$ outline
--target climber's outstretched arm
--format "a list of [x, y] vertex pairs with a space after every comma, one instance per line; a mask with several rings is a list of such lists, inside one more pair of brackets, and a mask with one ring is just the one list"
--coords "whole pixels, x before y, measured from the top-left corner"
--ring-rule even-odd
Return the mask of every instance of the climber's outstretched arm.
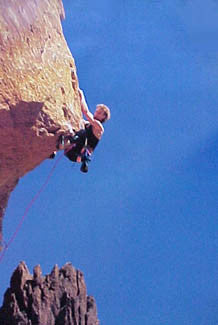
[[99, 121], [95, 119], [93, 114], [89, 111], [88, 106], [86, 102], [84, 94], [82, 90], [79, 90], [80, 98], [81, 102], [81, 106], [82, 112], [90, 123], [98, 132], [103, 133], [104, 131], [104, 129], [102, 125]]

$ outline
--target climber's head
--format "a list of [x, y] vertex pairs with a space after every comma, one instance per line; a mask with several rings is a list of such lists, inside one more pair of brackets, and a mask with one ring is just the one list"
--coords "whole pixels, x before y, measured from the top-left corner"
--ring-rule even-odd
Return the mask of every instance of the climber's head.
[[103, 123], [108, 120], [110, 119], [110, 110], [106, 105], [102, 104], [98, 104], [96, 107], [96, 110], [94, 114], [94, 118], [98, 120], [102, 123]]

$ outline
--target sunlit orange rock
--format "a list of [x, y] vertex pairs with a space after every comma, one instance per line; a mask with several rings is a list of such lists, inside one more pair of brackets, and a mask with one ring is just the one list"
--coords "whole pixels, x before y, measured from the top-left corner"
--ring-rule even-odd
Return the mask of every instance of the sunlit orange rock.
[[0, 240], [2, 232], [2, 218], [10, 193], [18, 182], [19, 178], [37, 166], [54, 151], [59, 134], [71, 127], [78, 131], [81, 121], [81, 110], [79, 101], [78, 86], [75, 64], [62, 32], [61, 20], [65, 16], [62, 0], [0, 0]]

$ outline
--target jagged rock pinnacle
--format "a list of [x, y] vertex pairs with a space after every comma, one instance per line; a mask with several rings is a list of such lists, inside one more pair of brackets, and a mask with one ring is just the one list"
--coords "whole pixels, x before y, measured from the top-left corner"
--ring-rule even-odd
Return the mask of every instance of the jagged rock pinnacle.
[[64, 38], [60, 18], [64, 19], [64, 8], [61, 0], [0, 0], [0, 137], [1, 141], [0, 150], [0, 241], [2, 234], [2, 218], [11, 192], [16, 185], [20, 177], [37, 166], [55, 150], [57, 139], [61, 132], [66, 131], [70, 128], [79, 130], [82, 116], [78, 91], [78, 82], [74, 60]]
[[21, 261], [11, 278], [10, 288], [6, 291], [4, 299], [3, 305], [0, 309], [0, 325], [64, 325], [100, 325], [97, 316], [96, 306], [94, 298], [86, 295], [86, 288], [83, 275], [79, 270], [76, 270], [69, 262], [60, 269], [56, 265], [50, 275], [42, 276], [41, 269], [39, 265], [35, 267], [33, 277], [30, 273], [25, 263]]

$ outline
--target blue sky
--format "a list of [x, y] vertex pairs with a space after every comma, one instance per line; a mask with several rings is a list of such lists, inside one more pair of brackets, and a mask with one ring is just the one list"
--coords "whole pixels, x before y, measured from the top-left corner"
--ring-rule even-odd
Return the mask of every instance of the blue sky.
[[[217, 232], [218, 166], [218, 97], [217, 93], [218, 77], [218, 2], [210, 0], [139, 1], [133, 0], [78, 0], [70, 1], [64, 0], [66, 19], [63, 23], [64, 34], [76, 62], [80, 86], [84, 91], [91, 110], [99, 103], [106, 103], [112, 110], [112, 119], [105, 126], [105, 134], [95, 152], [88, 175], [80, 173], [79, 166], [72, 165], [66, 158], [61, 159], [46, 189], [31, 209], [17, 237], [1, 265], [1, 297], [8, 286], [10, 275], [21, 259], [25, 260], [31, 271], [34, 265], [40, 263], [44, 273], [49, 273], [55, 263], [61, 266], [68, 261], [84, 272], [88, 293], [96, 297], [99, 319], [103, 325], [175, 325], [214, 325], [218, 323], [218, 260], [217, 256], [218, 242]], [[9, 238], [29, 202], [46, 178], [55, 162], [47, 160], [21, 180], [11, 197], [4, 221], [4, 238]]]

